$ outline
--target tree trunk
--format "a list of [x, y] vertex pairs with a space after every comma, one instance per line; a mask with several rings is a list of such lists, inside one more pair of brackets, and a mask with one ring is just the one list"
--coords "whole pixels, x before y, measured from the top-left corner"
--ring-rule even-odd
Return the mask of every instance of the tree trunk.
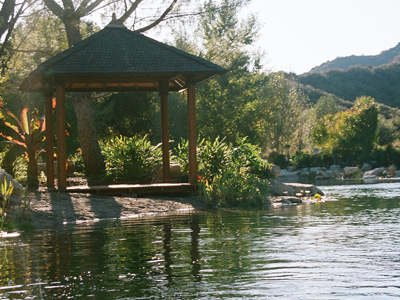
[[[86, 176], [92, 177], [105, 174], [105, 166], [100, 147], [98, 142], [98, 138], [93, 110], [91, 104], [91, 98], [89, 93], [79, 93], [74, 97], [73, 102], [78, 125], [78, 135], [83, 156]], [[68, 42], [70, 47], [82, 40], [81, 34], [79, 28], [80, 19], [78, 18], [63, 19], [66, 30]]]
[[86, 175], [90, 177], [105, 174], [105, 167], [104, 160], [102, 156], [98, 141], [97, 132], [95, 125], [95, 120], [91, 102], [90, 94], [84, 93], [76, 94], [73, 100], [75, 112], [78, 122], [78, 134], [84, 161]]
[[39, 172], [38, 171], [38, 166], [37, 162], [35, 158], [35, 153], [31, 151], [28, 151], [28, 157], [27, 176], [27, 185], [29, 190], [35, 190], [37, 189], [39, 185], [38, 176]]

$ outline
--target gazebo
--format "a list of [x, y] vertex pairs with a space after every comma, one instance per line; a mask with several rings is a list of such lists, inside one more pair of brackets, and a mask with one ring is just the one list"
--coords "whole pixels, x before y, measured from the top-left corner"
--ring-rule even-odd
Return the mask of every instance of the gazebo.
[[224, 68], [178, 49], [159, 42], [134, 31], [129, 30], [122, 24], [113, 21], [103, 29], [39, 65], [21, 84], [21, 90], [25, 92], [42, 92], [45, 103], [47, 184], [48, 188], [54, 188], [54, 143], [52, 107], [52, 98], [55, 91], [57, 110], [57, 128], [58, 190], [63, 191], [67, 190], [66, 137], [65, 130], [66, 122], [65, 101], [67, 92], [99, 92], [140, 91], [159, 92], [161, 103], [162, 148], [163, 154], [163, 181], [168, 182], [170, 173], [168, 114], [168, 92], [187, 90], [188, 116], [189, 168], [189, 183], [194, 186], [197, 181], [196, 134], [196, 120], [195, 85], [216, 75], [226, 72]]

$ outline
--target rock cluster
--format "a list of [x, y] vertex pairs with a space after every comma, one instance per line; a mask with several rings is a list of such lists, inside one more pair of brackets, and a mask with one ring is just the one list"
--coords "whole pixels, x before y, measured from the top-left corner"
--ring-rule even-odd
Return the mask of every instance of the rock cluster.
[[279, 181], [284, 182], [315, 182], [352, 179], [361, 179], [366, 183], [371, 183], [389, 180], [393, 180], [397, 178], [400, 182], [400, 172], [394, 164], [388, 167], [383, 167], [373, 168], [372, 165], [366, 163], [361, 166], [348, 166], [343, 168], [338, 165], [332, 165], [329, 169], [322, 167], [303, 168], [298, 170], [293, 167], [289, 167], [278, 172], [275, 165], [274, 173]]

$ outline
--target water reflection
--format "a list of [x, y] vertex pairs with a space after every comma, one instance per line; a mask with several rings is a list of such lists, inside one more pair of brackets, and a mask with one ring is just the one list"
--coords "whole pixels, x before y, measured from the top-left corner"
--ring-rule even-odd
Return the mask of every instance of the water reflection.
[[400, 294], [399, 274], [400, 270], [400, 211], [399, 196], [389, 197], [394, 194], [390, 185], [387, 193], [379, 192], [376, 186], [370, 188], [355, 186], [344, 193], [342, 188], [330, 187], [327, 191], [336, 201], [260, 211], [222, 211], [215, 213], [188, 214], [151, 220], [133, 220], [102, 222], [89, 226], [80, 225], [63, 230], [41, 231], [23, 234], [16, 239], [0, 240], [0, 299], [65, 299], [72, 296], [76, 299], [194, 299], [226, 298], [331, 299], [361, 298], [366, 299], [398, 298]]

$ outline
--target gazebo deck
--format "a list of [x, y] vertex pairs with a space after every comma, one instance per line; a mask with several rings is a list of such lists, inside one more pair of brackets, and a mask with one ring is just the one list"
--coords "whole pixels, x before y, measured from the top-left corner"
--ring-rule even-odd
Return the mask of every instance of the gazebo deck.
[[100, 185], [90, 185], [74, 186], [70, 186], [66, 188], [66, 192], [73, 193], [86, 193], [97, 194], [110, 195], [133, 194], [160, 194], [183, 193], [192, 193], [196, 190], [196, 186], [189, 183], [156, 183], [154, 184], [122, 184]]

